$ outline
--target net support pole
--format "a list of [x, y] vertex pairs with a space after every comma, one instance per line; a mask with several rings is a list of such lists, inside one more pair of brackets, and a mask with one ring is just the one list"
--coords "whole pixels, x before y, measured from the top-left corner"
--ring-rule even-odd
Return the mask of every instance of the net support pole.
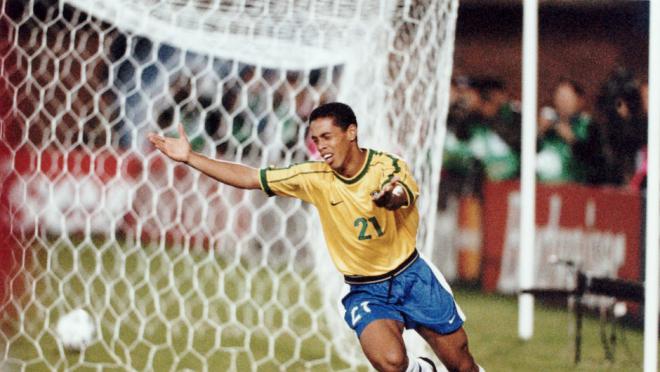
[[[518, 269], [520, 290], [532, 288], [534, 277], [535, 218], [535, 193], [536, 185], [535, 170], [536, 166], [537, 106], [537, 71], [538, 49], [538, 0], [524, 0], [523, 7], [522, 104], [522, 154], [521, 187], [520, 240]], [[532, 339], [533, 331], [534, 299], [532, 294], [519, 294], [518, 303], [518, 330], [519, 338], [526, 340]]]
[[660, 236], [659, 232], [660, 206], [660, 112], [660, 1], [650, 1], [649, 61], [648, 146], [648, 162], [646, 212], [645, 289], [644, 322], [644, 372], [657, 371], [658, 333], [659, 254]]

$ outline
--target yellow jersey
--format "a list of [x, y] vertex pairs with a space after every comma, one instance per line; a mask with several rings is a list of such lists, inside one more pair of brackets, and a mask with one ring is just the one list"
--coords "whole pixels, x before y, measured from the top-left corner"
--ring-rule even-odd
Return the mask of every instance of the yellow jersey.
[[[415, 249], [419, 218], [416, 202], [419, 190], [407, 164], [401, 159], [394, 155], [369, 149], [364, 164], [354, 177], [346, 178], [336, 173], [324, 161], [314, 161], [295, 164], [285, 168], [264, 168], [259, 171], [261, 189], [270, 196], [277, 195], [295, 197], [314, 205], [318, 210], [330, 256], [338, 270], [344, 275], [353, 276], [374, 276], [387, 273], [396, 268], [410, 256]], [[372, 192], [377, 191], [395, 176], [399, 177], [399, 183], [404, 187], [408, 201], [407, 205], [394, 211], [376, 206], [371, 197]]]

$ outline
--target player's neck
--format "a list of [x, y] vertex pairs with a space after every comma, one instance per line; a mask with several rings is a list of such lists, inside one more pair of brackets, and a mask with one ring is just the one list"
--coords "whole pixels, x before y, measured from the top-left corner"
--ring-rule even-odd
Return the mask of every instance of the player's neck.
[[367, 156], [368, 150], [356, 146], [351, 149], [347, 155], [346, 160], [346, 165], [342, 171], [338, 172], [341, 176], [347, 178], [351, 178], [355, 176], [363, 167]]

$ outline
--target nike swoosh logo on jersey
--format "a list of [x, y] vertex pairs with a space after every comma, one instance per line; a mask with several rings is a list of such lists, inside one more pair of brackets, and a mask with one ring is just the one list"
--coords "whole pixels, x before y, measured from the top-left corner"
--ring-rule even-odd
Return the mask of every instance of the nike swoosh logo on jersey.
[[343, 200], [341, 200], [336, 202], [330, 201], [331, 206], [335, 206], [341, 203], [343, 203]]

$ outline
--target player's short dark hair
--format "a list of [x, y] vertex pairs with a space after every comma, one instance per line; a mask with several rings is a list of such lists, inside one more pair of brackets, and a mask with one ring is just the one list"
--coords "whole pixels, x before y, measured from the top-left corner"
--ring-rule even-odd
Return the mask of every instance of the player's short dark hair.
[[352, 124], [357, 125], [357, 119], [351, 107], [341, 102], [334, 102], [330, 103], [324, 104], [314, 109], [311, 113], [309, 119], [310, 124], [315, 120], [321, 118], [332, 118], [335, 125], [339, 127], [343, 130], [345, 130]]

